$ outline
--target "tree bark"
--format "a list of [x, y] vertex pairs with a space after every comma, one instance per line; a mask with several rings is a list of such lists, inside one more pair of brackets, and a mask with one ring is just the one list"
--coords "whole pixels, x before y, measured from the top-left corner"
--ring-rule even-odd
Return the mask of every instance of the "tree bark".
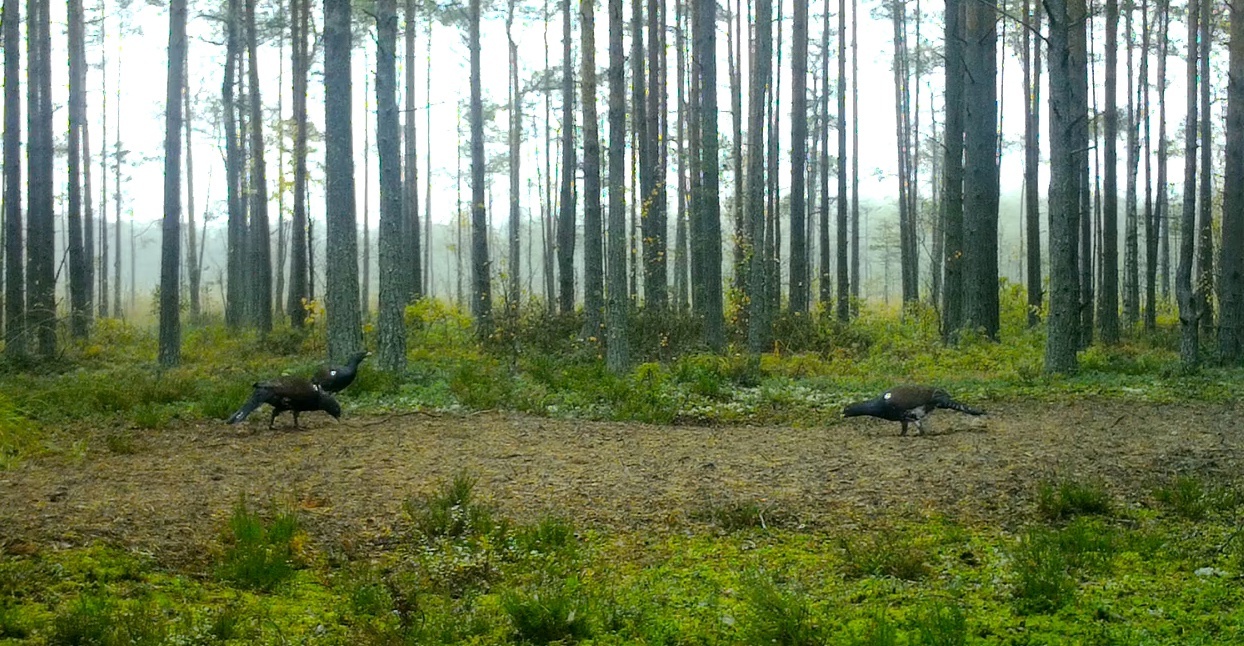
[[580, 0], [581, 14], [582, 54], [581, 60], [582, 90], [584, 194], [584, 325], [582, 336], [587, 339], [603, 339], [604, 292], [603, 240], [601, 218], [600, 151], [596, 97], [595, 25], [594, 8], [596, 0]]
[[[200, 255], [198, 248], [199, 233], [196, 226], [195, 217], [194, 180], [192, 145], [192, 134], [193, 128], [191, 98], [188, 69], [183, 74], [184, 86], [183, 86], [185, 146], [185, 164], [187, 199], [186, 210], [187, 237], [186, 244], [186, 270], [188, 278], [189, 313], [192, 322], [198, 321], [201, 316], [201, 303], [200, 299], [201, 277]], [[188, 61], [188, 41], [187, 44], [187, 54], [184, 58]]]
[[609, 0], [609, 65], [608, 69], [609, 101], [608, 113], [609, 127], [608, 161], [609, 201], [608, 219], [606, 328], [607, 332], [606, 363], [609, 370], [617, 375], [625, 372], [629, 364], [629, 342], [627, 330], [626, 215], [624, 186], [626, 169], [624, 160], [626, 139], [622, 0]]
[[770, 0], [756, 0], [755, 44], [751, 60], [748, 121], [747, 202], [748, 233], [744, 243], [745, 254], [748, 259], [748, 345], [750, 352], [759, 353], [768, 346], [770, 331], [768, 300], [766, 296], [767, 253], [764, 247], [765, 236], [764, 133], [766, 100], [771, 68], [772, 8]]
[[[510, 109], [509, 140], [509, 254], [507, 270], [509, 275], [508, 291], [506, 299], [507, 317], [512, 321], [516, 321], [519, 309], [521, 289], [521, 256], [520, 241], [521, 204], [520, 195], [521, 172], [522, 110], [523, 99], [518, 74], [518, 49], [512, 33], [512, 26], [516, 0], [510, 0], [506, 26], [509, 60]], [[589, 126], [585, 120], [585, 129]]]
[[[89, 299], [90, 285], [87, 273], [88, 256], [83, 233], [83, 194], [82, 178], [84, 166], [89, 167], [89, 158], [83, 154], [83, 130], [86, 113], [86, 80], [85, 33], [82, 0], [69, 0], [67, 9], [69, 54], [69, 98], [68, 167], [68, 265], [70, 300], [70, 330], [74, 338], [86, 338], [91, 313]], [[89, 188], [85, 194], [89, 202]]]
[[293, 207], [291, 231], [289, 292], [287, 310], [292, 327], [301, 328], [306, 323], [306, 302], [310, 298], [309, 285], [309, 233], [306, 203], [307, 183], [307, 113], [309, 0], [290, 0], [291, 9], [292, 115], [294, 124], [293, 174]]
[[165, 367], [176, 366], [180, 360], [180, 346], [181, 326], [180, 322], [181, 160], [182, 95], [185, 83], [187, 6], [185, 0], [171, 0], [169, 7], [168, 75], [166, 80], [164, 187], [164, 214], [163, 219], [159, 319], [159, 363]]
[[25, 268], [23, 262], [22, 194], [23, 190], [21, 167], [21, 82], [20, 71], [21, 7], [20, 0], [3, 0], [4, 76], [4, 132], [3, 155], [4, 182], [5, 306], [4, 326], [5, 356], [13, 362], [26, 355], [25, 294]]
[[266, 180], [265, 144], [263, 136], [263, 117], [257, 56], [257, 45], [258, 37], [255, 18], [255, 7], [257, 0], [247, 0], [246, 8], [249, 87], [250, 128], [252, 164], [251, 171], [253, 197], [250, 201], [251, 207], [249, 229], [250, 272], [253, 284], [250, 296], [253, 300], [254, 325], [262, 332], [269, 332], [272, 328], [272, 266], [268, 206], [268, 189]]
[[1213, 264], [1214, 255], [1213, 230], [1213, 196], [1212, 149], [1211, 90], [1210, 86], [1211, 70], [1210, 61], [1213, 43], [1213, 21], [1211, 0], [1202, 0], [1200, 8], [1200, 87], [1200, 164], [1202, 169], [1198, 193], [1199, 209], [1199, 246], [1196, 269], [1198, 298], [1200, 302], [1198, 315], [1201, 334], [1208, 338], [1212, 337], [1214, 330], [1214, 312], [1212, 298], [1214, 291]]
[[966, 327], [983, 329], [986, 335], [996, 338], [999, 328], [998, 268], [997, 253], [999, 185], [997, 158], [997, 97], [995, 84], [997, 65], [996, 3], [992, 0], [966, 4], [965, 44], [964, 51], [966, 82], [964, 95], [965, 115], [965, 165], [964, 170], [963, 237], [972, 244], [964, 244], [963, 314]]
[[1199, 21], [1199, 15], [1194, 0], [1189, 0], [1188, 23], [1188, 47], [1186, 61], [1186, 112], [1184, 157], [1185, 161], [1179, 261], [1176, 277], [1176, 288], [1181, 332], [1180, 353], [1181, 363], [1185, 370], [1193, 370], [1199, 366], [1199, 312], [1201, 301], [1193, 287], [1192, 276], [1197, 235], [1196, 230], [1197, 183], [1198, 61], [1199, 51], [1197, 38]]
[[378, 364], [384, 370], [400, 375], [406, 368], [406, 330], [404, 320], [405, 305], [411, 292], [408, 283], [411, 263], [406, 254], [411, 252], [404, 235], [405, 223], [409, 223], [403, 212], [401, 138], [396, 96], [397, 88], [396, 60], [398, 18], [396, 0], [379, 0], [376, 5], [377, 45], [376, 65], [377, 147], [380, 187], [379, 245]]
[[55, 245], [53, 109], [51, 95], [50, 9], [48, 0], [30, 0], [28, 7], [28, 131], [29, 135], [28, 170], [27, 273], [26, 277], [27, 323], [35, 336], [39, 354], [46, 359], [54, 358], [57, 350], [55, 288]]
[[809, 286], [806, 281], [807, 272], [806, 243], [806, 204], [807, 112], [808, 2], [795, 2], [793, 7], [792, 56], [791, 157], [789, 301], [789, 309], [796, 314], [806, 314], [809, 306]]
[[469, 9], [470, 84], [471, 172], [472, 204], [471, 212], [472, 268], [472, 312], [475, 318], [477, 335], [482, 340], [489, 339], [493, 330], [487, 219], [486, 208], [485, 167], [481, 80], [481, 45], [480, 36], [481, 0], [470, 0]]
[[1083, 5], [1077, 0], [1042, 0], [1049, 19], [1048, 52], [1050, 80], [1050, 142], [1051, 176], [1048, 202], [1050, 230], [1050, 307], [1047, 322], [1048, 329], [1045, 356], [1045, 371], [1053, 373], [1070, 373], [1078, 367], [1076, 353], [1080, 340], [1079, 291], [1077, 265], [1077, 230], [1080, 219], [1078, 177], [1081, 165], [1075, 146], [1077, 121], [1085, 118], [1074, 97], [1073, 86], [1076, 82], [1071, 43], [1075, 31], [1083, 31]]
[[342, 359], [359, 350], [363, 346], [359, 306], [358, 255], [355, 210], [355, 192], [352, 136], [351, 69], [350, 9], [348, 0], [324, 0], [324, 17], [325, 169], [326, 264], [325, 301], [329, 359]]
[[[1043, 297], [1039, 199], [1040, 125], [1041, 43], [1037, 41], [1036, 48], [1030, 45], [1031, 31], [1024, 28], [1025, 59], [1031, 61], [1030, 66], [1026, 61], [1025, 74], [1025, 87], [1029, 88], [1026, 102], [1025, 127], [1025, 192], [1026, 214], [1025, 226], [1027, 261], [1026, 266], [1027, 274], [1026, 278], [1029, 327], [1034, 327], [1039, 323]], [[1031, 14], [1025, 7], [1025, 16], [1031, 16], [1034, 31], [1039, 34], [1041, 22], [1044, 11], [1039, 0]]]
[[665, 49], [662, 39], [664, 31], [663, 0], [647, 0], [648, 54], [647, 79], [645, 95], [647, 99], [645, 137], [640, 139], [648, 144], [648, 188], [645, 199], [646, 221], [649, 225], [645, 235], [645, 306], [660, 310], [668, 307], [667, 235], [666, 136], [662, 123], [666, 92], [666, 81], [663, 61]]
[[[236, 329], [242, 325], [249, 291], [244, 263], [246, 240], [246, 218], [242, 205], [242, 157], [240, 137], [236, 120], [236, 107], [237, 61], [241, 45], [238, 32], [238, 23], [241, 18], [240, 0], [228, 0], [226, 23], [226, 55], [224, 77], [222, 83], [222, 109], [224, 121], [227, 197], [227, 291], [225, 307], [225, 322], [229, 328]], [[118, 232], [117, 256], [120, 263], [120, 245]], [[120, 207], [118, 203], [117, 212], [119, 229]], [[117, 189], [118, 201], [120, 193], [118, 185]], [[118, 267], [118, 290], [120, 272]]]
[[563, 40], [562, 119], [562, 176], [560, 196], [560, 211], [557, 224], [557, 239], [559, 294], [559, 311], [564, 314], [573, 313], [575, 297], [574, 251], [576, 243], [575, 215], [577, 194], [575, 184], [577, 161], [576, 163], [574, 107], [574, 77], [572, 51], [572, 30], [570, 0], [562, 0]]
[[946, 106], [944, 179], [944, 297], [942, 317], [943, 334], [949, 337], [957, 333], [964, 323], [964, 200], [964, 117], [963, 108], [965, 84], [962, 22], [963, 10], [960, 0], [946, 0], [945, 21], [945, 67], [946, 79], [945, 102]]
[[1221, 361], [1227, 365], [1240, 364], [1244, 342], [1244, 242], [1244, 6], [1237, 1], [1228, 4], [1230, 15], [1229, 67], [1226, 117], [1225, 166], [1223, 186], [1222, 245], [1220, 259], [1220, 299], [1221, 315], [1218, 339], [1218, 350]]
[[[405, 54], [405, 113], [404, 127], [405, 131], [404, 170], [403, 228], [409, 256], [405, 260], [409, 265], [407, 280], [407, 300], [411, 302], [419, 300], [423, 295], [424, 267], [422, 261], [422, 250], [425, 243], [421, 236], [419, 208], [419, 177], [417, 157], [417, 116], [415, 98], [415, 58], [417, 23], [417, 0], [405, 0], [405, 32], [404, 36]], [[429, 140], [432, 132], [428, 132]]]
[[1102, 343], [1115, 344], [1119, 339], [1118, 294], [1118, 241], [1117, 237], [1118, 193], [1117, 169], [1118, 117], [1117, 94], [1117, 62], [1119, 9], [1117, 0], [1106, 0], [1105, 66], [1104, 163], [1103, 207], [1101, 248], [1102, 270], [1098, 303], [1098, 322]]
[[704, 290], [703, 301], [704, 340], [710, 349], [719, 352], [725, 347], [722, 264], [722, 239], [720, 219], [719, 184], [719, 145], [716, 53], [716, 4], [714, 0], [696, 0], [695, 25], [698, 54], [692, 67], [699, 70], [701, 155], [698, 164], [702, 197], [696, 216], [700, 221], [695, 242], [702, 248]]

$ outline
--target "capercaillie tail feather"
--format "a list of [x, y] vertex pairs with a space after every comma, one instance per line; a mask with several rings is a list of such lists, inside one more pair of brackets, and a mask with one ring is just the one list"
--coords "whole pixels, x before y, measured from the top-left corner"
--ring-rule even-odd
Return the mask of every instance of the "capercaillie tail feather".
[[245, 404], [228, 419], [228, 424], [236, 424], [241, 422], [247, 418], [251, 413], [264, 403], [269, 394], [266, 390], [257, 388]]
[[979, 409], [975, 409], [951, 399], [949, 402], [941, 407], [958, 411], [967, 414], [977, 416], [984, 415], [985, 411]]

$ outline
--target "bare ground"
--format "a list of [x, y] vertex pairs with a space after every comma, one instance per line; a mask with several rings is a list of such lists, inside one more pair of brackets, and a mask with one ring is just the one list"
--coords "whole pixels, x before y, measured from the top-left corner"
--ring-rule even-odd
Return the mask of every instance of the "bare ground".
[[477, 490], [506, 516], [528, 521], [550, 512], [571, 518], [580, 526], [661, 531], [696, 523], [697, 512], [727, 501], [756, 501], [792, 522], [817, 528], [888, 521], [899, 515], [939, 511], [970, 521], [1010, 525], [1029, 515], [1037, 481], [1056, 475], [1101, 480], [1126, 502], [1141, 499], [1155, 480], [1179, 471], [1233, 478], [1240, 471], [1244, 440], [1232, 405], [1157, 405], [1080, 401], [1072, 404], [1003, 403], [981, 419], [941, 411], [931, 419], [926, 437], [898, 437], [898, 424], [858, 418], [816, 428], [758, 426], [692, 427], [558, 420], [495, 412], [471, 416], [406, 415], [349, 419], [339, 424], [317, 414], [303, 417], [308, 430], [266, 429], [260, 419], [240, 429], [209, 421], [156, 431], [133, 431], [134, 453], [109, 452], [105, 436], [118, 431], [86, 431], [86, 456], [56, 453], [0, 473], [0, 546], [13, 551], [107, 541], [146, 551], [171, 562], [198, 562], [241, 495], [262, 506], [273, 501], [299, 506], [313, 539], [322, 546], [358, 550], [382, 549], [403, 521], [402, 501], [433, 491], [463, 468], [478, 479]]

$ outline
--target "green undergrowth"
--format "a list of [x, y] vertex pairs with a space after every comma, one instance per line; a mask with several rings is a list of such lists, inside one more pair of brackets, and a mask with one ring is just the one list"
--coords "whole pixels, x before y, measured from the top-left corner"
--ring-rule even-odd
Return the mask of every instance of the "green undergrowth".
[[[208, 569], [183, 570], [118, 546], [98, 545], [0, 555], [0, 644], [574, 644], [945, 644], [1232, 644], [1244, 641], [1244, 546], [1234, 540], [1239, 528], [1234, 484], [1203, 482], [1190, 475], [1156, 484], [1152, 492], [1131, 492], [1140, 503], [1111, 506], [1108, 512], [1051, 518], [1034, 492], [1032, 514], [1013, 530], [937, 515], [884, 518], [838, 530], [749, 525], [722, 532], [700, 521], [681, 528], [602, 531], [555, 515], [523, 523], [511, 520], [465, 472], [430, 494], [410, 497], [384, 549], [366, 554], [318, 544], [293, 512], [237, 503], [221, 522], [220, 539], [203, 549], [214, 560]], [[1162, 492], [1174, 488], [1206, 503], [1203, 516], [1192, 520]]]
[[[499, 318], [495, 335], [482, 344], [476, 341], [469, 316], [442, 301], [422, 301], [407, 308], [408, 360], [405, 373], [379, 372], [375, 358], [365, 362], [357, 381], [340, 397], [348, 415], [420, 409], [448, 411], [511, 410], [556, 417], [624, 420], [663, 424], [757, 423], [820, 425], [837, 418], [843, 405], [906, 381], [941, 385], [963, 401], [1102, 399], [1160, 403], [1185, 401], [1228, 402], [1244, 396], [1244, 372], [1213, 367], [1188, 375], [1179, 368], [1175, 320], [1161, 316], [1159, 330], [1113, 347], [1094, 346], [1080, 353], [1081, 372], [1072, 376], [1046, 376], [1042, 370], [1044, 328], [1026, 329], [1022, 291], [1004, 290], [1001, 343], [965, 332], [954, 346], [942, 342], [934, 311], [916, 308], [903, 313], [865, 308], [849, 326], [822, 315], [780, 315], [775, 323], [775, 343], [761, 356], [745, 353], [741, 329], [731, 328], [728, 350], [716, 355], [700, 345], [698, 325], [685, 314], [631, 313], [633, 367], [620, 375], [606, 371], [598, 338], [583, 335], [580, 315], [549, 315], [538, 303]], [[322, 320], [315, 317], [306, 331], [280, 328], [267, 335], [231, 333], [218, 323], [186, 326], [181, 366], [163, 371], [155, 365], [156, 337], [150, 330], [111, 320], [97, 321], [87, 342], [67, 342], [63, 356], [55, 361], [0, 367], [0, 384], [8, 399], [0, 402], [0, 461], [14, 459], [14, 446], [23, 444], [4, 419], [17, 419], [56, 428], [83, 422], [152, 430], [187, 421], [224, 419], [247, 398], [252, 382], [284, 374], [310, 375], [322, 361], [325, 346]], [[366, 326], [366, 344], [375, 349], [374, 328]]]

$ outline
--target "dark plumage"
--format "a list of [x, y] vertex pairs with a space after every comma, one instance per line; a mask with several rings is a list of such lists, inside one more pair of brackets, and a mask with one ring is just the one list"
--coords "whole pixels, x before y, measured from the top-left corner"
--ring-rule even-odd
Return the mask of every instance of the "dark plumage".
[[946, 391], [939, 388], [915, 385], [906, 385], [892, 388], [876, 398], [847, 406], [843, 412], [844, 417], [871, 416], [887, 420], [901, 422], [902, 428], [901, 435], [906, 436], [909, 422], [915, 422], [918, 435], [923, 433], [922, 419], [934, 410], [940, 408], [955, 410], [972, 415], [983, 415], [984, 411], [971, 408], [952, 399]]
[[352, 383], [357, 375], [358, 368], [363, 359], [369, 356], [371, 352], [361, 351], [353, 354], [346, 365], [326, 365], [318, 369], [311, 381], [322, 390], [332, 393], [340, 392]]
[[298, 417], [301, 412], [323, 411], [338, 419], [341, 413], [341, 407], [333, 397], [306, 379], [289, 376], [284, 376], [253, 384], [254, 390], [251, 396], [243, 406], [229, 418], [228, 423], [233, 424], [241, 422], [251, 413], [265, 403], [271, 405], [272, 413], [269, 424], [269, 429], [273, 427], [274, 420], [280, 413], [288, 410], [293, 412], [295, 428], [299, 428]]

